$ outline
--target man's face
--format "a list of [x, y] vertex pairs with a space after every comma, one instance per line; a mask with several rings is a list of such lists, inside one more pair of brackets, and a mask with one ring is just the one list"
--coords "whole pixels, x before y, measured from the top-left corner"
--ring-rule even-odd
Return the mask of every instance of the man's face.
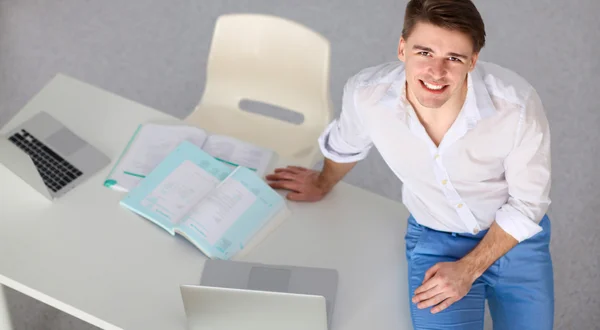
[[427, 23], [417, 23], [407, 40], [400, 39], [398, 54], [398, 58], [405, 63], [408, 99], [416, 100], [423, 106], [429, 108], [440, 108], [450, 100], [460, 99], [466, 90], [466, 81], [467, 75], [474, 67], [477, 60], [478, 54], [473, 52], [473, 44], [469, 36], [463, 33], [446, 29]]

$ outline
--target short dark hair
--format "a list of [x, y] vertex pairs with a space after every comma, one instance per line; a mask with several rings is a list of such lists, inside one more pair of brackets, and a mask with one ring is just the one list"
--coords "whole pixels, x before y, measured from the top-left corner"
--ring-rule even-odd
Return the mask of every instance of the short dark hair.
[[478, 10], [471, 0], [410, 0], [406, 7], [402, 36], [405, 40], [409, 37], [418, 22], [429, 23], [439, 27], [462, 32], [470, 36], [472, 40], [474, 52], [478, 52], [484, 47], [486, 34], [483, 20]]

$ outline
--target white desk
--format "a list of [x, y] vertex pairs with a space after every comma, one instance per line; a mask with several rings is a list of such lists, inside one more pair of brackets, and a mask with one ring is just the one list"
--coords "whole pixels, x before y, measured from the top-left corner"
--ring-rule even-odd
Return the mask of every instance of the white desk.
[[[179, 290], [179, 284], [198, 284], [205, 258], [200, 251], [180, 237], [172, 237], [154, 224], [127, 211], [118, 204], [121, 194], [103, 187], [102, 183], [110, 167], [54, 203], [47, 202], [0, 167], [0, 231], [0, 285], [5, 285], [104, 329], [140, 329], [147, 330], [184, 329], [186, 321]], [[267, 263], [336, 268], [341, 276], [333, 324], [334, 329], [359, 330], [411, 329], [408, 305], [404, 236], [408, 213], [401, 204], [341, 182], [325, 200], [315, 204], [291, 203], [293, 216], [244, 259]], [[153, 120], [178, 121], [170, 116], [65, 76], [59, 74], [15, 116], [0, 132], [4, 133], [39, 111], [47, 111], [108, 155], [115, 161], [138, 124]]]

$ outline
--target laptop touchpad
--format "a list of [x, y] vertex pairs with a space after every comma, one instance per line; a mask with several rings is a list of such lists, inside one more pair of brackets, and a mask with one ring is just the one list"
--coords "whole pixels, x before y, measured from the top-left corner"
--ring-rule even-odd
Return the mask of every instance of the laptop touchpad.
[[54, 149], [64, 156], [68, 156], [72, 154], [80, 149], [86, 145], [84, 141], [74, 134], [67, 128], [63, 128], [58, 131], [54, 133], [46, 139], [46, 142]]
[[289, 282], [291, 274], [291, 271], [286, 269], [279, 269], [263, 267], [253, 267], [251, 270], [248, 285], [248, 289], [253, 290], [265, 291], [280, 292], [288, 292]]

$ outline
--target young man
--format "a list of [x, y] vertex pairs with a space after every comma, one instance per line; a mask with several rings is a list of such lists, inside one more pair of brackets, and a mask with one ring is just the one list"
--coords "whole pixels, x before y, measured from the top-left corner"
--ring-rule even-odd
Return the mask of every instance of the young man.
[[403, 202], [411, 213], [405, 238], [412, 318], [415, 329], [483, 329], [484, 302], [487, 297], [495, 329], [552, 329], [554, 306], [552, 261], [549, 251], [550, 222], [545, 214], [550, 203], [550, 141], [549, 126], [539, 97], [533, 87], [515, 73], [495, 65], [477, 60], [485, 41], [484, 22], [471, 0], [411, 0], [407, 5], [403, 30], [398, 49], [399, 61], [365, 69], [349, 79], [344, 89], [343, 106], [340, 117], [329, 126], [318, 141], [326, 158], [322, 171], [293, 167], [278, 169], [267, 177], [272, 187], [291, 191], [287, 196], [290, 200], [317, 201], [324, 197], [358, 161], [364, 159], [372, 146], [376, 147], [386, 162], [403, 183]]

